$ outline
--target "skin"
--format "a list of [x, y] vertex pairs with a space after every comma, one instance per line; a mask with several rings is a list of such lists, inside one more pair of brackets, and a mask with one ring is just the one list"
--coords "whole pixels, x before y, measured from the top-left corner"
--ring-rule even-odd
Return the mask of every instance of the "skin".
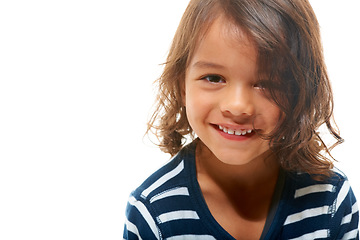
[[[196, 150], [197, 177], [203, 194], [210, 211], [219, 224], [236, 239], [259, 239], [263, 229], [278, 176], [279, 166], [269, 148], [269, 142], [254, 132], [269, 133], [276, 127], [281, 115], [279, 108], [265, 96], [266, 89], [261, 88], [261, 81], [266, 79], [259, 79], [257, 63], [257, 50], [251, 39], [239, 28], [223, 17], [219, 17], [211, 26], [209, 30], [197, 45], [186, 72], [185, 82], [182, 95], [189, 123], [200, 140]], [[229, 135], [218, 129], [220, 125], [237, 131], [254, 130], [251, 134], [241, 136]]]

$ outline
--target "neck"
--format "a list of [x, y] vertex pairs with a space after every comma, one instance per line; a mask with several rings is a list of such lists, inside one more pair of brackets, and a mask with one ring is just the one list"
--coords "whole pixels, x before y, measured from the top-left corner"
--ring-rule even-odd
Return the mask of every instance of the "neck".
[[196, 150], [196, 161], [198, 177], [208, 180], [205, 181], [214, 184], [225, 191], [232, 191], [236, 188], [236, 192], [254, 192], [255, 188], [258, 193], [262, 190], [270, 189], [274, 189], [279, 172], [279, 166], [274, 155], [269, 151], [254, 159], [248, 163], [243, 165], [231, 165], [224, 163], [218, 159], [214, 155], [200, 140]]

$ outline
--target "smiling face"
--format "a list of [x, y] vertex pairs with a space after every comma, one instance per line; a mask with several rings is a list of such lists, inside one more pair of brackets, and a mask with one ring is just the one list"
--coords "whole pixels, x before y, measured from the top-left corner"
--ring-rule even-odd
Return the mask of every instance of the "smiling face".
[[189, 123], [195, 133], [216, 158], [224, 163], [234, 165], [241, 165], [246, 164], [263, 155], [269, 150], [269, 141], [262, 139], [256, 132], [267, 134], [276, 128], [280, 115], [280, 110], [266, 95], [266, 89], [262, 88], [261, 81], [267, 79], [259, 79], [257, 64], [257, 48], [243, 31], [220, 16], [211, 26], [196, 48], [187, 68], [183, 93], [183, 99]]

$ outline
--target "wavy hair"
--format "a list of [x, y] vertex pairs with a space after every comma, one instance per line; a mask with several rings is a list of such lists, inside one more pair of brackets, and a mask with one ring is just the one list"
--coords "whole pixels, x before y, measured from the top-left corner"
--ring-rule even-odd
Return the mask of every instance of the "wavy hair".
[[[152, 132], [157, 136], [161, 150], [174, 156], [182, 148], [188, 135], [194, 138], [194, 134], [188, 122], [182, 99], [181, 92], [184, 83], [186, 69], [198, 42], [208, 29], [216, 18], [222, 15], [244, 31], [251, 37], [258, 50], [259, 74], [269, 76], [267, 83], [268, 95], [277, 105], [283, 113], [283, 118], [280, 124], [271, 134], [262, 137], [269, 140], [270, 147], [277, 157], [282, 167], [287, 171], [306, 172], [312, 175], [325, 176], [330, 176], [330, 170], [333, 166], [330, 149], [343, 141], [333, 120], [333, 95], [324, 60], [319, 25], [310, 3], [305, 0], [191, 0], [182, 18], [173, 40], [161, 77], [157, 81], [159, 90], [153, 115], [149, 121], [147, 133]], [[324, 124], [335, 139], [337, 143], [328, 147], [319, 135], [318, 130]]]

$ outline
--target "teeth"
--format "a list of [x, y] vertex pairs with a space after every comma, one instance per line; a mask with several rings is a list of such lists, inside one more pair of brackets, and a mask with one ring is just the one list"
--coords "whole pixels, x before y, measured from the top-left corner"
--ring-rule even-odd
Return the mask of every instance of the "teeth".
[[229, 129], [220, 125], [218, 125], [219, 129], [228, 134], [233, 135], [238, 135], [236, 136], [245, 135], [251, 133], [252, 131], [251, 129], [247, 130], [237, 130]]

